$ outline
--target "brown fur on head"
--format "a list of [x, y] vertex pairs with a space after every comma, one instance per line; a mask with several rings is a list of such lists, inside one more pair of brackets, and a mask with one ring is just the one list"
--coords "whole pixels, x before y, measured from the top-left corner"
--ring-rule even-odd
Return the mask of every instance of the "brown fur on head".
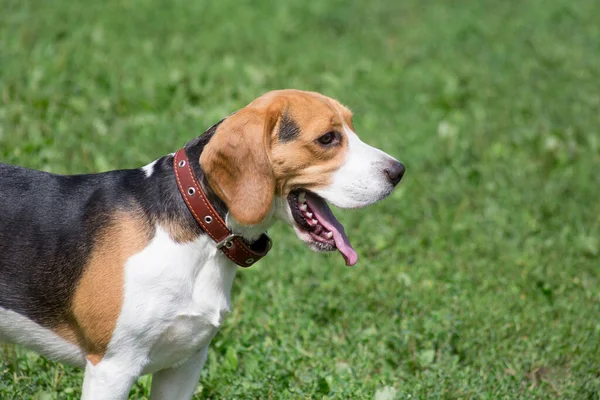
[[[200, 161], [211, 187], [227, 206], [234, 219], [244, 225], [255, 225], [262, 221], [269, 212], [275, 195], [283, 197], [296, 188], [315, 189], [329, 184], [332, 174], [341, 166], [348, 143], [343, 125], [352, 127], [352, 115], [349, 110], [336, 101], [317, 93], [292, 90], [281, 90], [267, 93], [223, 121], [201, 155]], [[332, 131], [335, 136], [335, 142], [326, 146], [317, 140]]]

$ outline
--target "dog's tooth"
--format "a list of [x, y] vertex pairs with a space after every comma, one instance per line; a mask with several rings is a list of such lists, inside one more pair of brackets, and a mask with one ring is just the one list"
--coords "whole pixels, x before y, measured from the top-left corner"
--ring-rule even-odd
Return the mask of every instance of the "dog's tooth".
[[318, 220], [314, 219], [311, 220], [311, 221], [314, 225], [318, 224]]
[[305, 201], [305, 192], [301, 192], [298, 196], [297, 201], [300, 203], [304, 203]]
[[333, 233], [331, 232], [326, 232], [324, 236], [326, 237], [324, 238], [331, 239], [333, 237]]
[[307, 205], [304, 203], [300, 205], [299, 208], [302, 211], [306, 212], [307, 210]]
[[311, 226], [314, 226], [318, 224], [318, 221], [314, 219], [307, 219], [307, 223]]
[[313, 217], [313, 213], [309, 212], [306, 212], [305, 215], [307, 218], [311, 218]]

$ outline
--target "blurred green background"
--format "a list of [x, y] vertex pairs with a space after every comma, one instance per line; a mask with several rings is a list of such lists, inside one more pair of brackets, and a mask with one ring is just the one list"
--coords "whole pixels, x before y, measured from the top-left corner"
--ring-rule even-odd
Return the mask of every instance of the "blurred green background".
[[[197, 399], [406, 399], [410, 398], [477, 399], [598, 399], [600, 395], [600, 204], [600, 3], [596, 0], [325, 1], [321, 0], [261, 1], [54, 1], [0, 0], [0, 161], [58, 173], [76, 173], [138, 167], [175, 150], [223, 117], [272, 88], [294, 88], [319, 91], [340, 100], [355, 112], [355, 127], [363, 139], [404, 161], [408, 172], [393, 196], [369, 209], [337, 212], [360, 256], [357, 267], [346, 268], [340, 255], [310, 253], [287, 226], [276, 226], [271, 232], [276, 244], [269, 258], [235, 278], [232, 312], [213, 344], [197, 392]], [[0, 346], [0, 399], [74, 399], [79, 397], [82, 373], [18, 348]], [[131, 398], [147, 398], [151, 378], [142, 377], [132, 390]]]

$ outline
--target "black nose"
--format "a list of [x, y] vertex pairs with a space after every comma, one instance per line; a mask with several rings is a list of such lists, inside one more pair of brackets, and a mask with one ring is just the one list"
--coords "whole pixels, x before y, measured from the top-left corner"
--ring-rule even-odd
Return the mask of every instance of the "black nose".
[[402, 178], [405, 172], [405, 166], [401, 163], [397, 161], [392, 161], [388, 167], [384, 171], [389, 180], [394, 186], [398, 184]]

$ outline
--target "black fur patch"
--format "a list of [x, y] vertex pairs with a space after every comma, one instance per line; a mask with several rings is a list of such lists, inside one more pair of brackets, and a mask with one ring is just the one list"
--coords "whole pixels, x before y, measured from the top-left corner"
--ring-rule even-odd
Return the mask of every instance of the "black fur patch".
[[300, 128], [294, 119], [286, 113], [283, 113], [281, 120], [278, 134], [280, 142], [287, 142], [295, 139], [299, 137], [300, 133]]

